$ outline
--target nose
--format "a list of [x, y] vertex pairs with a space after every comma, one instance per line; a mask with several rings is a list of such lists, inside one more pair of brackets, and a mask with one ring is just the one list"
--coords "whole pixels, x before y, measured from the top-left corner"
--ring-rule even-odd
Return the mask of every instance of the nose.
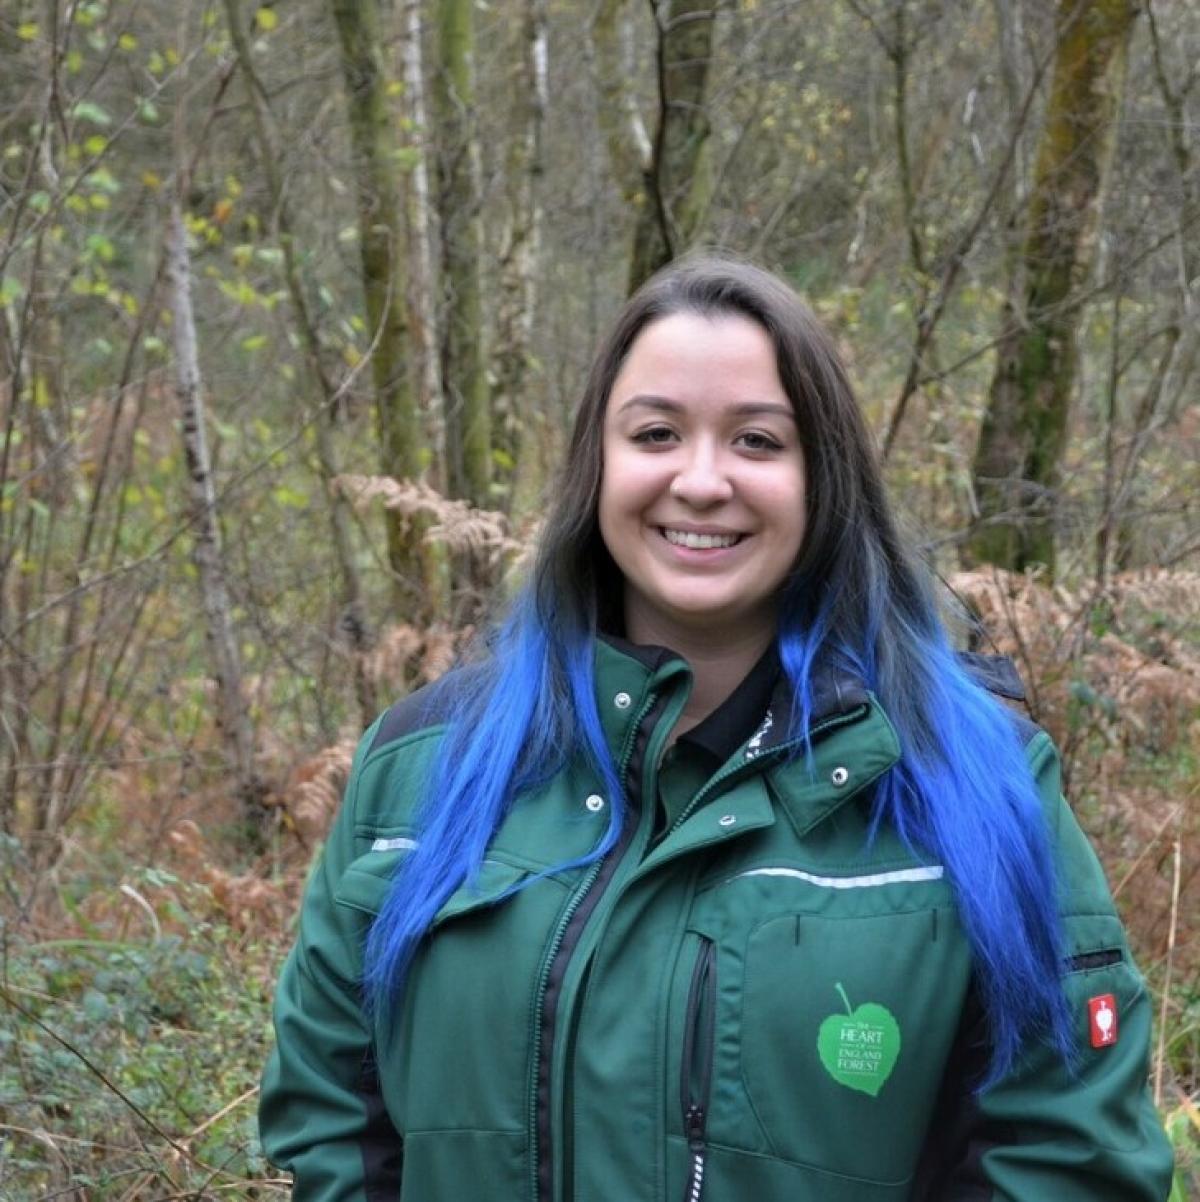
[[731, 499], [733, 492], [732, 482], [716, 447], [706, 443], [694, 444], [670, 484], [670, 492], [673, 497], [697, 509], [708, 508]]

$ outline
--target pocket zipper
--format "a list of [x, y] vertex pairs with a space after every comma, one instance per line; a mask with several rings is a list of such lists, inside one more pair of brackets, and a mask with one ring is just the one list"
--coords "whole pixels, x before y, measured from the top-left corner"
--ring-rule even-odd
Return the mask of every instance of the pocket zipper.
[[681, 1064], [681, 1109], [690, 1158], [690, 1164], [683, 1202], [700, 1202], [705, 1171], [707, 1110], [710, 1098], [715, 1038], [715, 1018], [717, 983], [714, 945], [709, 939], [702, 938], [689, 989], [685, 1018]]

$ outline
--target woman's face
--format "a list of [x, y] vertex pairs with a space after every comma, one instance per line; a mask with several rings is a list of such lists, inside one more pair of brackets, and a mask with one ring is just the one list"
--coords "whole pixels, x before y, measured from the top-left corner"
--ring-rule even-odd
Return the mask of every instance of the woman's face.
[[671, 644], [719, 632], [769, 641], [776, 624], [774, 596], [799, 554], [806, 523], [804, 459], [791, 403], [779, 379], [773, 343], [763, 327], [740, 315], [705, 316], [683, 312], [652, 321], [636, 338], [612, 387], [603, 422], [603, 459], [598, 516], [602, 539], [624, 577], [626, 633], [633, 641]]

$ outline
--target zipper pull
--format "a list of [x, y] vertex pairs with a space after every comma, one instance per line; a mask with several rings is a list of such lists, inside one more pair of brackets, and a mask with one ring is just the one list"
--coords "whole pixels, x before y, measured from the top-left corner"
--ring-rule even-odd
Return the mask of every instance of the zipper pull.
[[693, 1103], [688, 1109], [685, 1120], [685, 1126], [691, 1158], [691, 1165], [688, 1179], [685, 1185], [684, 1202], [701, 1202], [705, 1170], [706, 1148], [704, 1139], [705, 1125], [705, 1113], [702, 1107]]

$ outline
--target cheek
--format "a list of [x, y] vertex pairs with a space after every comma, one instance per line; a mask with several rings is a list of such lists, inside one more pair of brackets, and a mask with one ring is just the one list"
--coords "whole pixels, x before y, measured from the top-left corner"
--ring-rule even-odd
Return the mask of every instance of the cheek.
[[614, 544], [619, 543], [623, 510], [622, 501], [624, 497], [624, 492], [607, 464], [601, 477], [597, 507], [597, 520], [601, 538], [609, 552], [615, 557], [620, 548]]
[[807, 528], [807, 499], [803, 474], [797, 473], [780, 480], [773, 493], [771, 504], [781, 535], [794, 545], [797, 552], [802, 544]]

